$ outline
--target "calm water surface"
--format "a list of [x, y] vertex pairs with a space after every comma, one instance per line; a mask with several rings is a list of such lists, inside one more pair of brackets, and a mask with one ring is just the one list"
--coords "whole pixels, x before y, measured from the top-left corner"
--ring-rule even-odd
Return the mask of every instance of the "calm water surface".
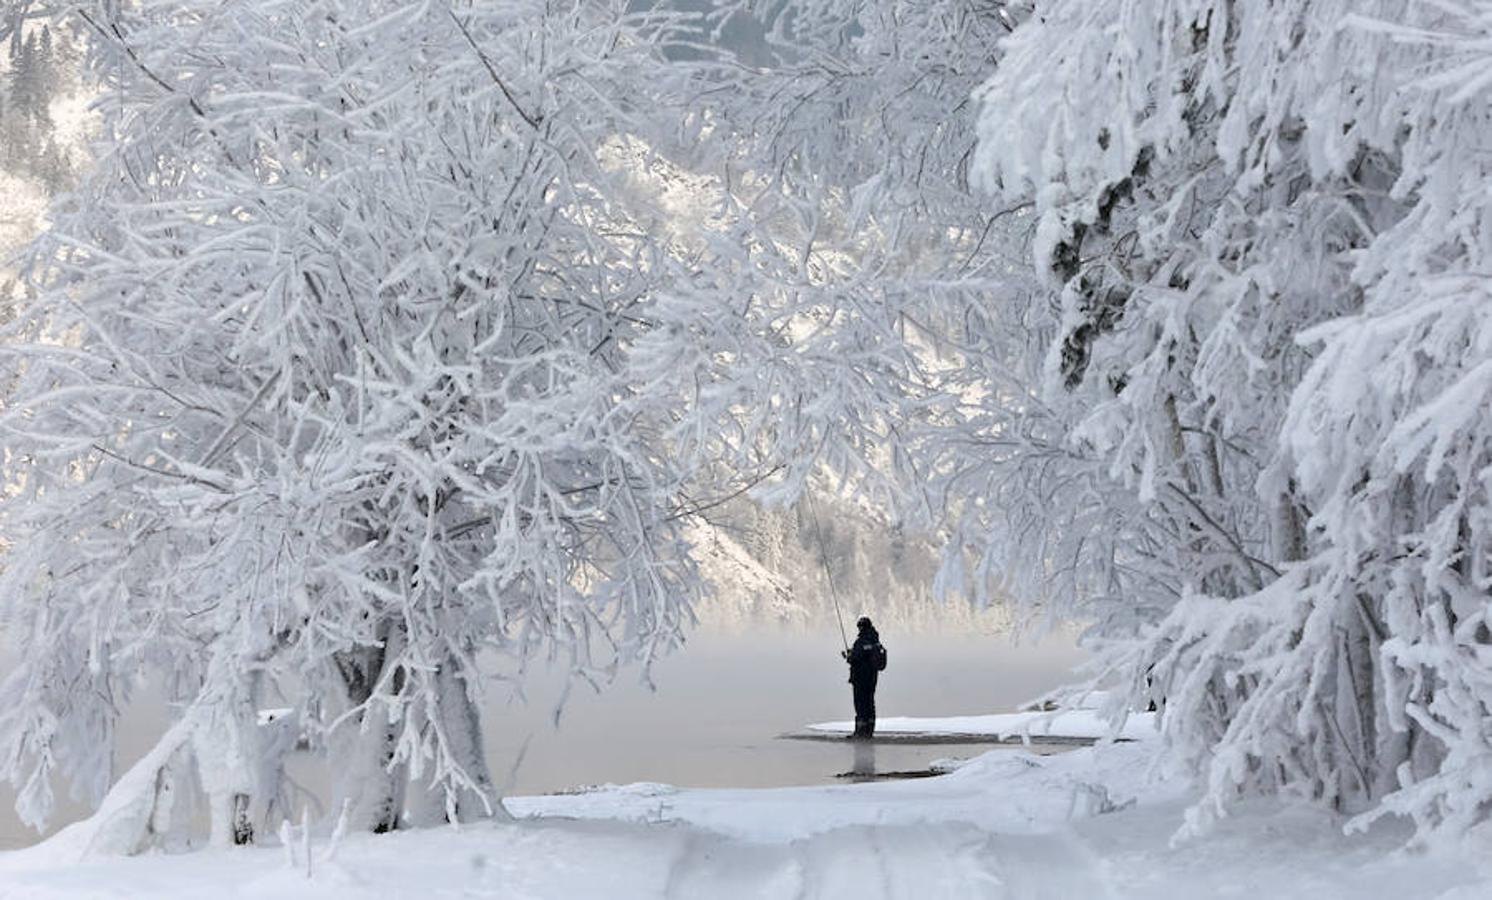
[[[698, 634], [683, 651], [657, 665], [652, 693], [625, 675], [601, 696], [577, 689], [568, 700], [557, 729], [549, 716], [558, 691], [552, 683], [530, 690], [526, 708], [491, 703], [494, 778], [512, 783], [511, 793], [543, 793], [585, 784], [661, 781], [686, 786], [762, 786], [821, 783], [851, 768], [852, 748], [829, 743], [779, 740], [776, 736], [812, 722], [852, 719], [853, 710], [837, 633], [789, 634], [766, 632]], [[1007, 637], [895, 633], [887, 628], [881, 633], [891, 658], [877, 691], [878, 716], [939, 716], [1007, 710], [1062, 683], [1082, 657], [1070, 640], [1050, 639], [1039, 645], [1012, 647]], [[923, 767], [932, 759], [983, 752], [989, 746], [878, 746], [876, 763], [882, 770]], [[518, 752], [526, 741], [529, 747], [519, 763]]]
[[[851, 697], [837, 631], [830, 628], [816, 633], [782, 632], [770, 628], [697, 632], [683, 650], [654, 666], [652, 691], [638, 681], [637, 672], [623, 671], [613, 685], [598, 694], [582, 684], [574, 687], [554, 720], [564, 681], [561, 674], [535, 664], [525, 685], [526, 703], [501, 683], [492, 689], [485, 704], [493, 776], [511, 794], [549, 793], [598, 784], [655, 781], [685, 786], [769, 786], [826, 783], [857, 767], [851, 744], [781, 740], [776, 737], [811, 722], [852, 719]], [[877, 694], [879, 716], [936, 716], [1005, 711], [1062, 683], [1084, 656], [1065, 636], [1015, 646], [1003, 635], [899, 633], [889, 624], [880, 630], [891, 657]], [[873, 765], [879, 772], [921, 769], [934, 759], [971, 756], [991, 749], [988, 745], [876, 746]], [[163, 724], [163, 712], [142, 703], [121, 740], [120, 761], [126, 766], [145, 752]], [[10, 790], [0, 787], [0, 847], [22, 846], [37, 838], [14, 817]], [[313, 791], [324, 778], [317, 766], [303, 763], [293, 768]], [[84, 812], [73, 802], [62, 811], [68, 819]]]

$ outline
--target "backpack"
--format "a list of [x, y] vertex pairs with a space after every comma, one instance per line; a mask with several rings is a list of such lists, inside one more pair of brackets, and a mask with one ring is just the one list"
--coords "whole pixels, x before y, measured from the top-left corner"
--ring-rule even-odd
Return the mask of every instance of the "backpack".
[[887, 666], [887, 652], [883, 644], [877, 643], [875, 649], [875, 660], [877, 671], [884, 671]]

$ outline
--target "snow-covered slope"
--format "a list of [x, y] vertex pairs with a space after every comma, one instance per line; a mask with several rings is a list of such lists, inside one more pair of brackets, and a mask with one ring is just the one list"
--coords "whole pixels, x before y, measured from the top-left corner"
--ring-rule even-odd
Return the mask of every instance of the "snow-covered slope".
[[701, 574], [712, 587], [709, 597], [699, 610], [701, 617], [712, 622], [737, 624], [744, 622], [802, 623], [812, 612], [796, 598], [791, 581], [761, 564], [737, 541], [721, 529], [701, 522], [688, 524], [684, 532], [691, 545], [691, 556], [699, 567]]

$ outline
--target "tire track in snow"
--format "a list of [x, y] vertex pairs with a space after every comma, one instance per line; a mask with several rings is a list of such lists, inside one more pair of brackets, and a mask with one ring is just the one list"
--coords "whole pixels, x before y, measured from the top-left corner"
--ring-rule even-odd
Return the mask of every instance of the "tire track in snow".
[[992, 896], [1025, 900], [1109, 900], [1115, 895], [1095, 855], [1070, 832], [1060, 831], [1054, 833], [1032, 834], [992, 834], [987, 837], [987, 851], [997, 862], [996, 867], [1004, 881], [1003, 892]]
[[667, 900], [689, 900], [708, 897], [712, 900], [830, 900], [848, 897], [864, 900], [1035, 900], [1047, 898], [1104, 898], [1113, 896], [1091, 854], [1070, 834], [1011, 835], [990, 833], [963, 823], [843, 827], [788, 843], [756, 843], [699, 831], [687, 836], [673, 862], [667, 881]]

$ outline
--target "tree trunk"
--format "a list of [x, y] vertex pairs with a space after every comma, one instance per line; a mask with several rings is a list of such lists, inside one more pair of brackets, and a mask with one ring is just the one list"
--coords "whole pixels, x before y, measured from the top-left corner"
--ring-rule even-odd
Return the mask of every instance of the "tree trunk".
[[439, 751], [444, 754], [451, 777], [439, 783], [412, 785], [408, 807], [410, 821], [415, 824], [430, 825], [453, 821], [464, 822], [490, 817], [507, 818], [506, 810], [501, 806], [486, 760], [479, 708], [474, 700], [462, 667], [454, 657], [449, 657], [433, 675], [435, 698], [435, 720], [425, 726], [438, 729]]
[[337, 662], [351, 708], [364, 707], [344, 725], [342, 733], [335, 737], [333, 758], [343, 761], [338, 780], [336, 808], [347, 802], [349, 828], [383, 833], [398, 828], [404, 804], [405, 766], [394, 764], [402, 707], [384, 698], [402, 694], [405, 676], [400, 660], [405, 638], [403, 623], [387, 618], [378, 629], [379, 645], [339, 655]]

